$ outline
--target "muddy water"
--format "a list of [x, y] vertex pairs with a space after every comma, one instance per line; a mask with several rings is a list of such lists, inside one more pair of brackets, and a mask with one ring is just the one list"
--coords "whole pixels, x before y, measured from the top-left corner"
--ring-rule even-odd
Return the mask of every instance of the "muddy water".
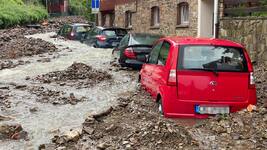
[[[11, 96], [10, 100], [13, 106], [9, 109], [1, 111], [1, 114], [9, 115], [15, 118], [8, 122], [20, 123], [29, 134], [29, 141], [0, 141], [0, 149], [8, 150], [9, 149], [37, 149], [40, 144], [47, 143], [56, 134], [75, 128], [79, 128], [86, 116], [87, 116], [91, 113], [97, 112], [109, 107], [115, 103], [115, 99], [122, 93], [133, 91], [136, 83], [135, 76], [136, 72], [118, 71], [119, 72], [109, 71], [110, 66], [109, 63], [112, 58], [111, 53], [111, 49], [99, 49], [91, 48], [79, 42], [71, 41], [67, 41], [50, 38], [54, 33], [48, 33], [44, 34], [40, 34], [32, 35], [33, 38], [39, 38], [54, 43], [62, 51], [58, 54], [60, 57], [51, 61], [52, 62], [45, 63], [37, 62], [11, 69], [1, 70], [0, 73], [0, 84], [7, 84], [14, 81], [17, 84], [25, 84], [29, 86], [36, 85], [44, 86], [53, 90], [62, 90], [68, 93], [74, 93], [76, 97], [86, 96], [86, 100], [76, 105], [71, 105], [55, 106], [51, 104], [45, 104], [36, 102], [36, 97], [26, 91], [11, 89]], [[73, 87], [66, 87], [62, 88], [57, 85], [44, 85], [25, 80], [26, 76], [32, 77], [53, 71], [64, 70], [74, 62], [81, 62], [93, 66], [93, 68], [105, 70], [112, 74], [114, 79], [114, 83], [103, 82], [91, 88], [77, 90]], [[38, 111], [34, 113], [29, 112], [29, 108], [37, 107]], [[36, 60], [40, 57], [36, 56], [30, 59]], [[66, 49], [67, 46], [72, 52]]]

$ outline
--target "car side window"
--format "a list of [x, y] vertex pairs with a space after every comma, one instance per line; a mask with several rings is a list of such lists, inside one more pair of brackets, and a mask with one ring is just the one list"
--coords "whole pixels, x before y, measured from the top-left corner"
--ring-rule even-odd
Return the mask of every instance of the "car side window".
[[158, 60], [160, 49], [161, 51], [162, 43], [164, 42], [161, 41], [155, 45], [152, 50], [150, 54], [149, 63], [152, 64], [158, 64]]
[[123, 37], [119, 45], [119, 47], [123, 47], [128, 45], [129, 37], [129, 35], [127, 35]]
[[159, 53], [158, 61], [158, 65], [162, 65], [165, 66], [166, 64], [167, 59], [170, 49], [171, 46], [170, 43], [169, 43], [165, 41], [163, 44]]

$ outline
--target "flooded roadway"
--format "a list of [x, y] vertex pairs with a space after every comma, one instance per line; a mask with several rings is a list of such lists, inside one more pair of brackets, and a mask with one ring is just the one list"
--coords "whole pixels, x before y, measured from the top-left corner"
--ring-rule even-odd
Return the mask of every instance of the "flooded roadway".
[[[67, 93], [73, 93], [78, 97], [86, 97], [86, 100], [75, 105], [68, 105], [56, 106], [52, 104], [36, 103], [36, 96], [29, 93], [29, 92], [16, 89], [11, 89], [10, 92], [11, 97], [9, 99], [11, 103], [11, 108], [3, 110], [1, 110], [1, 114], [10, 116], [15, 119], [4, 122], [0, 122], [1, 124], [9, 122], [21, 124], [25, 131], [29, 132], [29, 141], [0, 141], [0, 149], [10, 150], [33, 149], [37, 149], [40, 144], [51, 142], [50, 139], [55, 135], [74, 128], [80, 128], [83, 121], [89, 114], [100, 111], [115, 104], [117, 98], [123, 93], [132, 91], [135, 89], [137, 72], [117, 70], [111, 69], [110, 61], [112, 60], [111, 49], [95, 49], [75, 41], [68, 41], [52, 38], [49, 37], [55, 33], [48, 33], [44, 34], [36, 34], [29, 37], [40, 38], [51, 43], [55, 44], [57, 48], [63, 50], [57, 54], [59, 57], [48, 62], [47, 63], [37, 62], [10, 69], [0, 70], [0, 84], [5, 85], [10, 85], [10, 83], [22, 84], [27, 86], [36, 85], [44, 86], [49, 89], [54, 90], [61, 90]], [[25, 80], [26, 76], [32, 78], [49, 72], [63, 70], [69, 66], [74, 62], [80, 62], [91, 66], [95, 69], [98, 69], [106, 71], [113, 75], [114, 82], [111, 84], [106, 81], [102, 82], [91, 88], [77, 89], [73, 87], [62, 87], [56, 84], [48, 85], [43, 84]], [[29, 112], [29, 108], [37, 107], [38, 111], [34, 113]], [[39, 56], [28, 58], [23, 59], [39, 60]]]

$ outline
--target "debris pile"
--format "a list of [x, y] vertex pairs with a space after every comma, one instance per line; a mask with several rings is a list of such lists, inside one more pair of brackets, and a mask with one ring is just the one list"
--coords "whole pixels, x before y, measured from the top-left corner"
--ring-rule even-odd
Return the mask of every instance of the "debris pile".
[[129, 93], [121, 98], [118, 99], [118, 105], [114, 107], [111, 107], [104, 111], [99, 113], [88, 116], [83, 125], [82, 134], [79, 139], [61, 142], [63, 137], [55, 136], [52, 141], [54, 148], [63, 147], [67, 149], [75, 148], [78, 149], [180, 149], [192, 149], [198, 147], [198, 143], [192, 139], [186, 130], [173, 122], [173, 120], [168, 120], [163, 118], [158, 114], [155, 103], [151, 100], [150, 96], [141, 91], [137, 93]]
[[22, 139], [27, 140], [28, 138], [28, 134], [27, 132], [23, 130], [22, 126], [19, 124], [4, 124], [0, 125], [0, 140], [9, 140], [7, 139], [17, 140]]
[[258, 105], [264, 105], [267, 109], [267, 66], [264, 65], [264, 64], [260, 64], [262, 65], [255, 66], [254, 70], [256, 81], [257, 94], [258, 100]]
[[63, 85], [61, 86], [67, 85], [71, 86], [75, 85], [80, 88], [90, 87], [105, 80], [109, 80], [113, 77], [110, 74], [105, 71], [101, 71], [93, 69], [92, 68], [92, 67], [82, 63], [73, 63], [73, 64], [66, 69], [67, 70], [53, 72], [39, 76], [36, 77], [36, 81], [37, 80], [43, 83], [48, 83], [55, 82], [58, 84]]
[[37, 96], [36, 99], [37, 102], [46, 103], [50, 103], [56, 105], [62, 105], [69, 104], [76, 105], [77, 103], [85, 100], [85, 97], [78, 98], [77, 99], [73, 93], [70, 93], [69, 96], [65, 92], [61, 91], [52, 90], [42, 87], [38, 86], [35, 86], [28, 88], [28, 90], [31, 93], [36, 95]]
[[254, 110], [249, 110], [245, 109], [239, 112], [228, 115], [220, 115], [215, 117], [208, 120], [201, 126], [197, 127], [198, 132], [207, 133], [213, 137], [210, 143], [212, 145], [206, 145], [215, 149], [265, 149], [267, 146], [267, 107], [266, 103], [267, 93], [267, 70], [264, 65], [260, 65], [255, 67], [255, 72], [257, 92], [258, 100], [257, 98], [258, 103]]
[[45, 53], [49, 53], [56, 52], [57, 50], [57, 48], [52, 44], [48, 42], [44, 41], [40, 39], [35, 39], [31, 38], [21, 37], [18, 36], [18, 37], [12, 39], [8, 41], [0, 41], [0, 50], [1, 48], [0, 55], [0, 59], [15, 59], [24, 56], [31, 56]]

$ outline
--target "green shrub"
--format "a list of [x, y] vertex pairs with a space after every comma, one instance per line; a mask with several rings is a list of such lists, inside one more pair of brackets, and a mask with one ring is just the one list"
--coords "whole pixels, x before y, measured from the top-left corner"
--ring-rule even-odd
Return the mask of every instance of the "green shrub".
[[46, 9], [40, 6], [29, 5], [25, 5], [22, 0], [0, 0], [0, 6], [1, 4], [0, 11], [0, 28], [4, 28], [16, 25], [23, 24], [31, 23], [35, 23], [39, 21], [48, 17], [48, 13], [47, 13]]

